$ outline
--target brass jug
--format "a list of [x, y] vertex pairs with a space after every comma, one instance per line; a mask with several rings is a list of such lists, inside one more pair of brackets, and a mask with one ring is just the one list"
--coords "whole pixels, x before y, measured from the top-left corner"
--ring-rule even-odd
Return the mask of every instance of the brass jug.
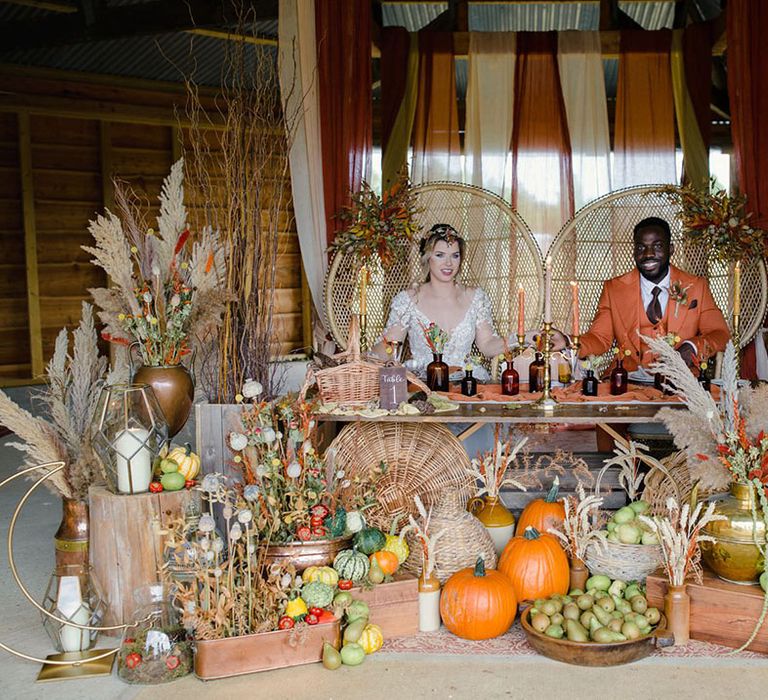
[[701, 542], [702, 556], [706, 564], [721, 578], [727, 581], [747, 585], [756, 583], [763, 570], [763, 558], [755, 542], [766, 543], [766, 529], [761, 508], [758, 503], [755, 508], [756, 521], [753, 521], [753, 511], [754, 495], [749, 484], [734, 482], [730, 485], [730, 493], [716, 497], [717, 506], [714, 513], [725, 515], [727, 519], [713, 521], [707, 524], [702, 532], [715, 538], [716, 542]]

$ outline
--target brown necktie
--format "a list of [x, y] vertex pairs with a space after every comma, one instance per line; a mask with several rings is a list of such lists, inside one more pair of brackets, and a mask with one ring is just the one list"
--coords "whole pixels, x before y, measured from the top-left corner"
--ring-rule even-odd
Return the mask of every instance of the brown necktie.
[[652, 291], [652, 298], [646, 309], [646, 313], [649, 320], [654, 326], [661, 320], [662, 316], [661, 305], [660, 306], [659, 296], [662, 291], [660, 287], [655, 286]]

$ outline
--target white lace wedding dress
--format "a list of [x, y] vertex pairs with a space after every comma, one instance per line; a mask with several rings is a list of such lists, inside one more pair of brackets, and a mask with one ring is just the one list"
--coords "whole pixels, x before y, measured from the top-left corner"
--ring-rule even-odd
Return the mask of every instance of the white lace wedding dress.
[[[433, 359], [432, 352], [424, 337], [423, 327], [427, 327], [432, 321], [418, 308], [414, 299], [408, 291], [402, 291], [393, 298], [390, 309], [390, 313], [384, 334], [385, 338], [392, 328], [398, 327], [407, 331], [411, 356], [403, 365], [421, 377], [426, 376], [426, 367]], [[493, 330], [493, 323], [490, 300], [485, 291], [478, 287], [475, 291], [471, 302], [463, 318], [454, 329], [449, 332], [449, 338], [443, 353], [443, 361], [449, 365], [462, 367], [471, 353], [477, 327], [482, 324], [487, 324]], [[486, 381], [490, 379], [488, 372], [482, 366], [476, 366], [473, 374], [479, 381]]]

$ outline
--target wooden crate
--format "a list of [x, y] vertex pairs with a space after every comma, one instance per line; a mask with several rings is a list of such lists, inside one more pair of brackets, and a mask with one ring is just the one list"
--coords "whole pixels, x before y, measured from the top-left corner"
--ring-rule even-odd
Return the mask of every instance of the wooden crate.
[[370, 610], [370, 622], [381, 627], [385, 639], [415, 635], [419, 631], [418, 588], [418, 579], [407, 574], [395, 574], [394, 581], [377, 585], [370, 589], [355, 588], [351, 591], [354, 597], [368, 603]]
[[182, 516], [190, 499], [199, 499], [199, 493], [186, 490], [154, 494], [116, 495], [99, 485], [89, 489], [90, 519], [90, 560], [95, 576], [103, 588], [109, 602], [103, 623], [108, 626], [122, 624], [134, 621], [134, 590], [159, 581], [159, 571], [163, 563], [164, 529], [171, 520]]
[[[707, 641], [734, 648], [740, 647], [750, 636], [762, 611], [764, 594], [759, 585], [744, 586], [724, 581], [705, 569], [702, 584], [691, 583], [686, 587], [691, 600], [691, 614], [690, 635], [692, 639]], [[646, 579], [648, 604], [663, 610], [667, 584], [666, 579], [657, 575], [652, 575]], [[750, 646], [749, 650], [768, 654], [768, 625], [764, 625]]]
[[211, 680], [300, 665], [317, 662], [322, 659], [323, 642], [327, 641], [338, 649], [340, 645], [340, 623], [336, 621], [305, 628], [300, 639], [294, 630], [285, 630], [220, 639], [195, 641], [195, 673], [201, 680]]

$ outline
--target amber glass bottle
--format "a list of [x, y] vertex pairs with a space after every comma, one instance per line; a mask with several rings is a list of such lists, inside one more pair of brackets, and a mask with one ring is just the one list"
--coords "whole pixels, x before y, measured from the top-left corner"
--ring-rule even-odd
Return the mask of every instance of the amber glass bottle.
[[501, 395], [512, 396], [519, 394], [519, 373], [514, 368], [511, 360], [506, 360], [506, 367], [502, 373], [501, 378]]
[[594, 371], [591, 369], [586, 369], [586, 375], [582, 381], [582, 394], [586, 396], [598, 396], [598, 380], [594, 375]]
[[473, 371], [470, 369], [466, 369], [464, 378], [462, 378], [461, 385], [461, 393], [466, 396], [473, 396], [477, 394], [477, 380], [473, 376]]
[[536, 351], [534, 362], [533, 360], [529, 366], [529, 392], [537, 392], [542, 391], [542, 387], [544, 364], [541, 353]]
[[612, 371], [610, 377], [610, 391], [611, 395], [620, 395], [626, 393], [628, 385], [628, 372], [623, 366], [623, 358], [618, 357], [616, 366]]
[[441, 391], [445, 392], [449, 391], [449, 368], [447, 364], [442, 361], [442, 353], [433, 353], [433, 361], [427, 365], [427, 384], [430, 389], [434, 391]]

